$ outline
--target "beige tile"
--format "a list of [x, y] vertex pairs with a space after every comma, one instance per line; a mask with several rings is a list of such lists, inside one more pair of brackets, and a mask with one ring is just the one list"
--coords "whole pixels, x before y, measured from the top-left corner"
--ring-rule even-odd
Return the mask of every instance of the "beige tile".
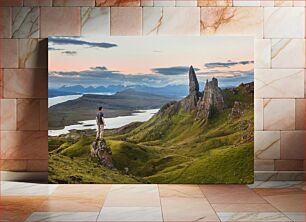
[[270, 204], [266, 203], [256, 204], [232, 204], [228, 203], [230, 204], [212, 204], [212, 206], [216, 212], [277, 212], [278, 210]]
[[47, 132], [31, 131], [1, 131], [1, 138], [5, 138], [5, 140], [1, 140], [1, 157], [5, 159], [48, 159], [48, 137]]
[[17, 130], [39, 130], [39, 122], [40, 104], [40, 100], [38, 99], [17, 99]]
[[200, 185], [200, 187], [205, 196], [211, 204], [231, 204], [238, 203], [242, 204], [243, 203], [247, 204], [256, 203], [266, 203], [261, 197], [252, 190], [246, 186], [244, 185]]
[[40, 102], [40, 104], [39, 125], [40, 130], [48, 130], [48, 100], [46, 99], [41, 99]]
[[254, 170], [257, 171], [274, 171], [274, 160], [259, 160], [255, 159], [254, 162]]
[[0, 39], [0, 68], [18, 68], [18, 40], [12, 39]]
[[300, 130], [306, 129], [305, 128], [305, 99], [296, 99], [295, 102], [295, 129]]
[[1, 99], [0, 102], [1, 118], [0, 125], [1, 130], [16, 130], [16, 121], [17, 123], [16, 116], [16, 100], [14, 99]]
[[[304, 99], [306, 96], [306, 68], [304, 71]], [[305, 57], [305, 59], [306, 59], [306, 58]]]
[[295, 127], [295, 100], [293, 99], [264, 99], [264, 130], [287, 130], [294, 129]]
[[3, 97], [3, 69], [0, 69], [0, 99], [4, 98]]
[[271, 159], [280, 159], [280, 132], [278, 131], [255, 131], [255, 142], [254, 146], [255, 158], [258, 159], [268, 160]]
[[304, 169], [304, 161], [302, 160], [275, 160], [275, 170], [278, 171], [303, 171]]
[[269, 39], [255, 39], [254, 54], [254, 67], [257, 68], [271, 68], [271, 40]]
[[229, 222], [229, 221], [233, 222], [242, 221], [248, 221], [252, 222], [257, 221], [275, 221], [290, 222], [290, 219], [283, 214], [279, 212], [222, 212], [218, 213], [218, 217], [219, 217], [221, 221], [225, 221]]
[[108, 184], [63, 184], [65, 185], [61, 185], [52, 193], [52, 197], [73, 197], [78, 198], [76, 197], [82, 198], [97, 199], [101, 199], [105, 200], [105, 198], [109, 192], [112, 185]]
[[255, 130], [263, 130], [263, 99], [255, 99], [254, 106], [254, 126]]
[[53, 0], [53, 6], [95, 6], [95, 0]]
[[251, 35], [259, 38], [263, 36], [263, 9], [259, 7], [201, 7], [201, 35], [237, 35], [242, 36], [247, 35]]
[[80, 34], [81, 23], [80, 16], [80, 8], [76, 7], [42, 7], [41, 10], [41, 38], [46, 38], [49, 36], [55, 35], [64, 36], [79, 36]]
[[17, 160], [1, 159], [0, 162], [0, 169], [3, 171], [9, 171], [20, 172], [24, 171], [23, 172], [27, 170], [27, 160]]
[[261, 1], [259, 0], [233, 0], [233, 6], [236, 7], [242, 6], [247, 7], [255, 6], [259, 7], [261, 3]]
[[111, 10], [111, 35], [117, 36], [134, 35], [141, 35], [142, 33], [142, 8], [140, 7], [112, 7]]
[[[303, 39], [272, 39], [272, 68], [304, 68], [305, 66], [305, 40]], [[293, 59], [288, 59], [290, 58], [295, 58]]]
[[304, 140], [305, 136], [305, 132], [303, 131], [282, 131], [281, 134], [281, 159], [304, 159], [304, 154], [305, 144]]
[[[304, 98], [304, 69], [255, 69], [255, 97], [258, 98]], [[293, 87], [287, 87], [289, 86], [295, 86]]]
[[141, 0], [141, 6], [153, 6], [154, 2], [154, 0]]
[[96, 6], [120, 6], [124, 7], [131, 6], [140, 6], [140, 0], [96, 0]]
[[231, 0], [198, 0], [198, 6], [206, 7], [217, 6], [222, 7], [231, 6], [233, 5], [233, 1]]
[[47, 53], [48, 43], [46, 39], [20, 39], [19, 42], [19, 68], [47, 68], [47, 62], [48, 64], [47, 57]]
[[264, 10], [264, 37], [267, 38], [304, 38], [305, 26], [305, 9], [298, 7], [265, 7]]
[[52, 0], [24, 0], [24, 6], [52, 6]]
[[4, 81], [4, 88], [3, 93], [5, 98], [47, 98], [48, 80], [48, 76], [47, 69], [8, 69], [4, 71], [3, 75]]
[[82, 7], [81, 10], [81, 35], [84, 36], [95, 36], [95, 37], [99, 36], [103, 36], [110, 35], [110, 8], [108, 7]]
[[161, 198], [161, 202], [163, 213], [163, 217], [164, 221], [170, 221], [168, 222], [179, 221], [219, 221], [219, 220], [213, 209], [209, 203], [205, 198], [190, 198], [170, 197], [165, 198]]
[[0, 38], [10, 38], [11, 36], [11, 25], [12, 15], [11, 8], [9, 7], [1, 7], [0, 10]]
[[176, 6], [189, 7], [196, 7], [197, 5], [197, 0], [176, 0]]
[[190, 185], [186, 184], [182, 185], [170, 184], [162, 184], [158, 185], [159, 189], [159, 193], [161, 198], [169, 198], [173, 197], [188, 198], [204, 198], [204, 196], [200, 189], [198, 185]]
[[27, 171], [34, 172], [47, 172], [48, 170], [48, 159], [44, 159], [46, 160], [27, 160]]
[[274, 0], [274, 6], [277, 7], [288, 7], [293, 6], [293, 0]]
[[158, 6], [163, 7], [167, 6], [166, 7], [168, 6], [171, 7], [171, 6], [175, 6], [175, 1], [177, 0], [153, 0], [153, 3], [154, 7], [160, 7]]
[[105, 201], [104, 206], [105, 207], [158, 207], [160, 206], [160, 202], [158, 190], [157, 185], [113, 185]]
[[275, 6], [274, 5], [274, 0], [261, 0], [261, 6], [268, 7], [270, 6], [271, 7]]
[[147, 7], [143, 9], [143, 35], [200, 35], [200, 9], [196, 7], [167, 7], [163, 8], [159, 7]]
[[39, 36], [39, 27], [40, 15], [40, 11], [38, 7], [13, 7], [12, 12], [12, 37], [15, 38], [38, 38]]
[[23, 0], [0, 0], [0, 7], [15, 6], [22, 6], [23, 2]]
[[305, 7], [306, 6], [306, 2], [303, 0], [293, 0], [293, 5], [296, 7]]

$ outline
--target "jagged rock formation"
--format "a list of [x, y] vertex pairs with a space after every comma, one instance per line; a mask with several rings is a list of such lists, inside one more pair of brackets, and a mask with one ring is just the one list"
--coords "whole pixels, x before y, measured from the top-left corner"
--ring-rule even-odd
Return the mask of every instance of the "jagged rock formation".
[[107, 146], [106, 142], [103, 138], [101, 141], [95, 141], [92, 143], [91, 150], [91, 158], [97, 161], [102, 165], [107, 168], [112, 169], [113, 167], [112, 157], [112, 153], [111, 149]]
[[198, 101], [197, 108], [197, 119], [207, 119], [211, 117], [215, 114], [222, 112], [224, 108], [224, 101], [221, 89], [218, 86], [218, 81], [216, 78], [212, 78], [211, 82], [207, 80], [206, 83], [203, 94], [202, 98]]

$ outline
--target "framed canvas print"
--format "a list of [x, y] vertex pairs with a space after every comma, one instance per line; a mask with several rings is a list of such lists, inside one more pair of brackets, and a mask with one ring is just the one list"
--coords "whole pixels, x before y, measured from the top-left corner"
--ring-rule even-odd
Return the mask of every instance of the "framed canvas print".
[[245, 37], [191, 37], [110, 37], [101, 38], [63, 37], [48, 37], [49, 67], [48, 113], [49, 121], [49, 183], [197, 183], [253, 183], [254, 131], [254, 93], [253, 38]]

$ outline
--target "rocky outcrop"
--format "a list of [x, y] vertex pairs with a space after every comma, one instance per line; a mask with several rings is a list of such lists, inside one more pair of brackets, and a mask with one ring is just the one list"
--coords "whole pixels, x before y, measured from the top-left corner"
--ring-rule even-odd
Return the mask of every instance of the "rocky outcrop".
[[199, 92], [199, 84], [194, 70], [193, 66], [190, 66], [189, 71], [189, 94], [191, 94], [195, 92]]
[[106, 142], [103, 138], [101, 141], [94, 141], [91, 146], [91, 158], [94, 160], [98, 162], [105, 167], [112, 169], [113, 167], [112, 157], [112, 153], [111, 149], [107, 146]]
[[198, 102], [197, 107], [197, 113], [196, 118], [198, 119], [202, 119], [206, 120], [211, 117], [215, 114], [222, 112], [224, 108], [224, 101], [221, 89], [218, 86], [218, 81], [216, 78], [212, 78], [211, 82], [207, 80], [206, 83], [204, 90], [203, 95], [201, 98]]

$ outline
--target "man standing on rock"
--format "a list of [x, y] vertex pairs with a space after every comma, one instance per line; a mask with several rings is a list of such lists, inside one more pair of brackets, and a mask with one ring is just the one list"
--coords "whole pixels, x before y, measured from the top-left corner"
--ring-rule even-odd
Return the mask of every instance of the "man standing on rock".
[[105, 123], [103, 109], [101, 105], [98, 109], [98, 111], [96, 116], [97, 132], [96, 136], [96, 140], [102, 140], [103, 138]]

